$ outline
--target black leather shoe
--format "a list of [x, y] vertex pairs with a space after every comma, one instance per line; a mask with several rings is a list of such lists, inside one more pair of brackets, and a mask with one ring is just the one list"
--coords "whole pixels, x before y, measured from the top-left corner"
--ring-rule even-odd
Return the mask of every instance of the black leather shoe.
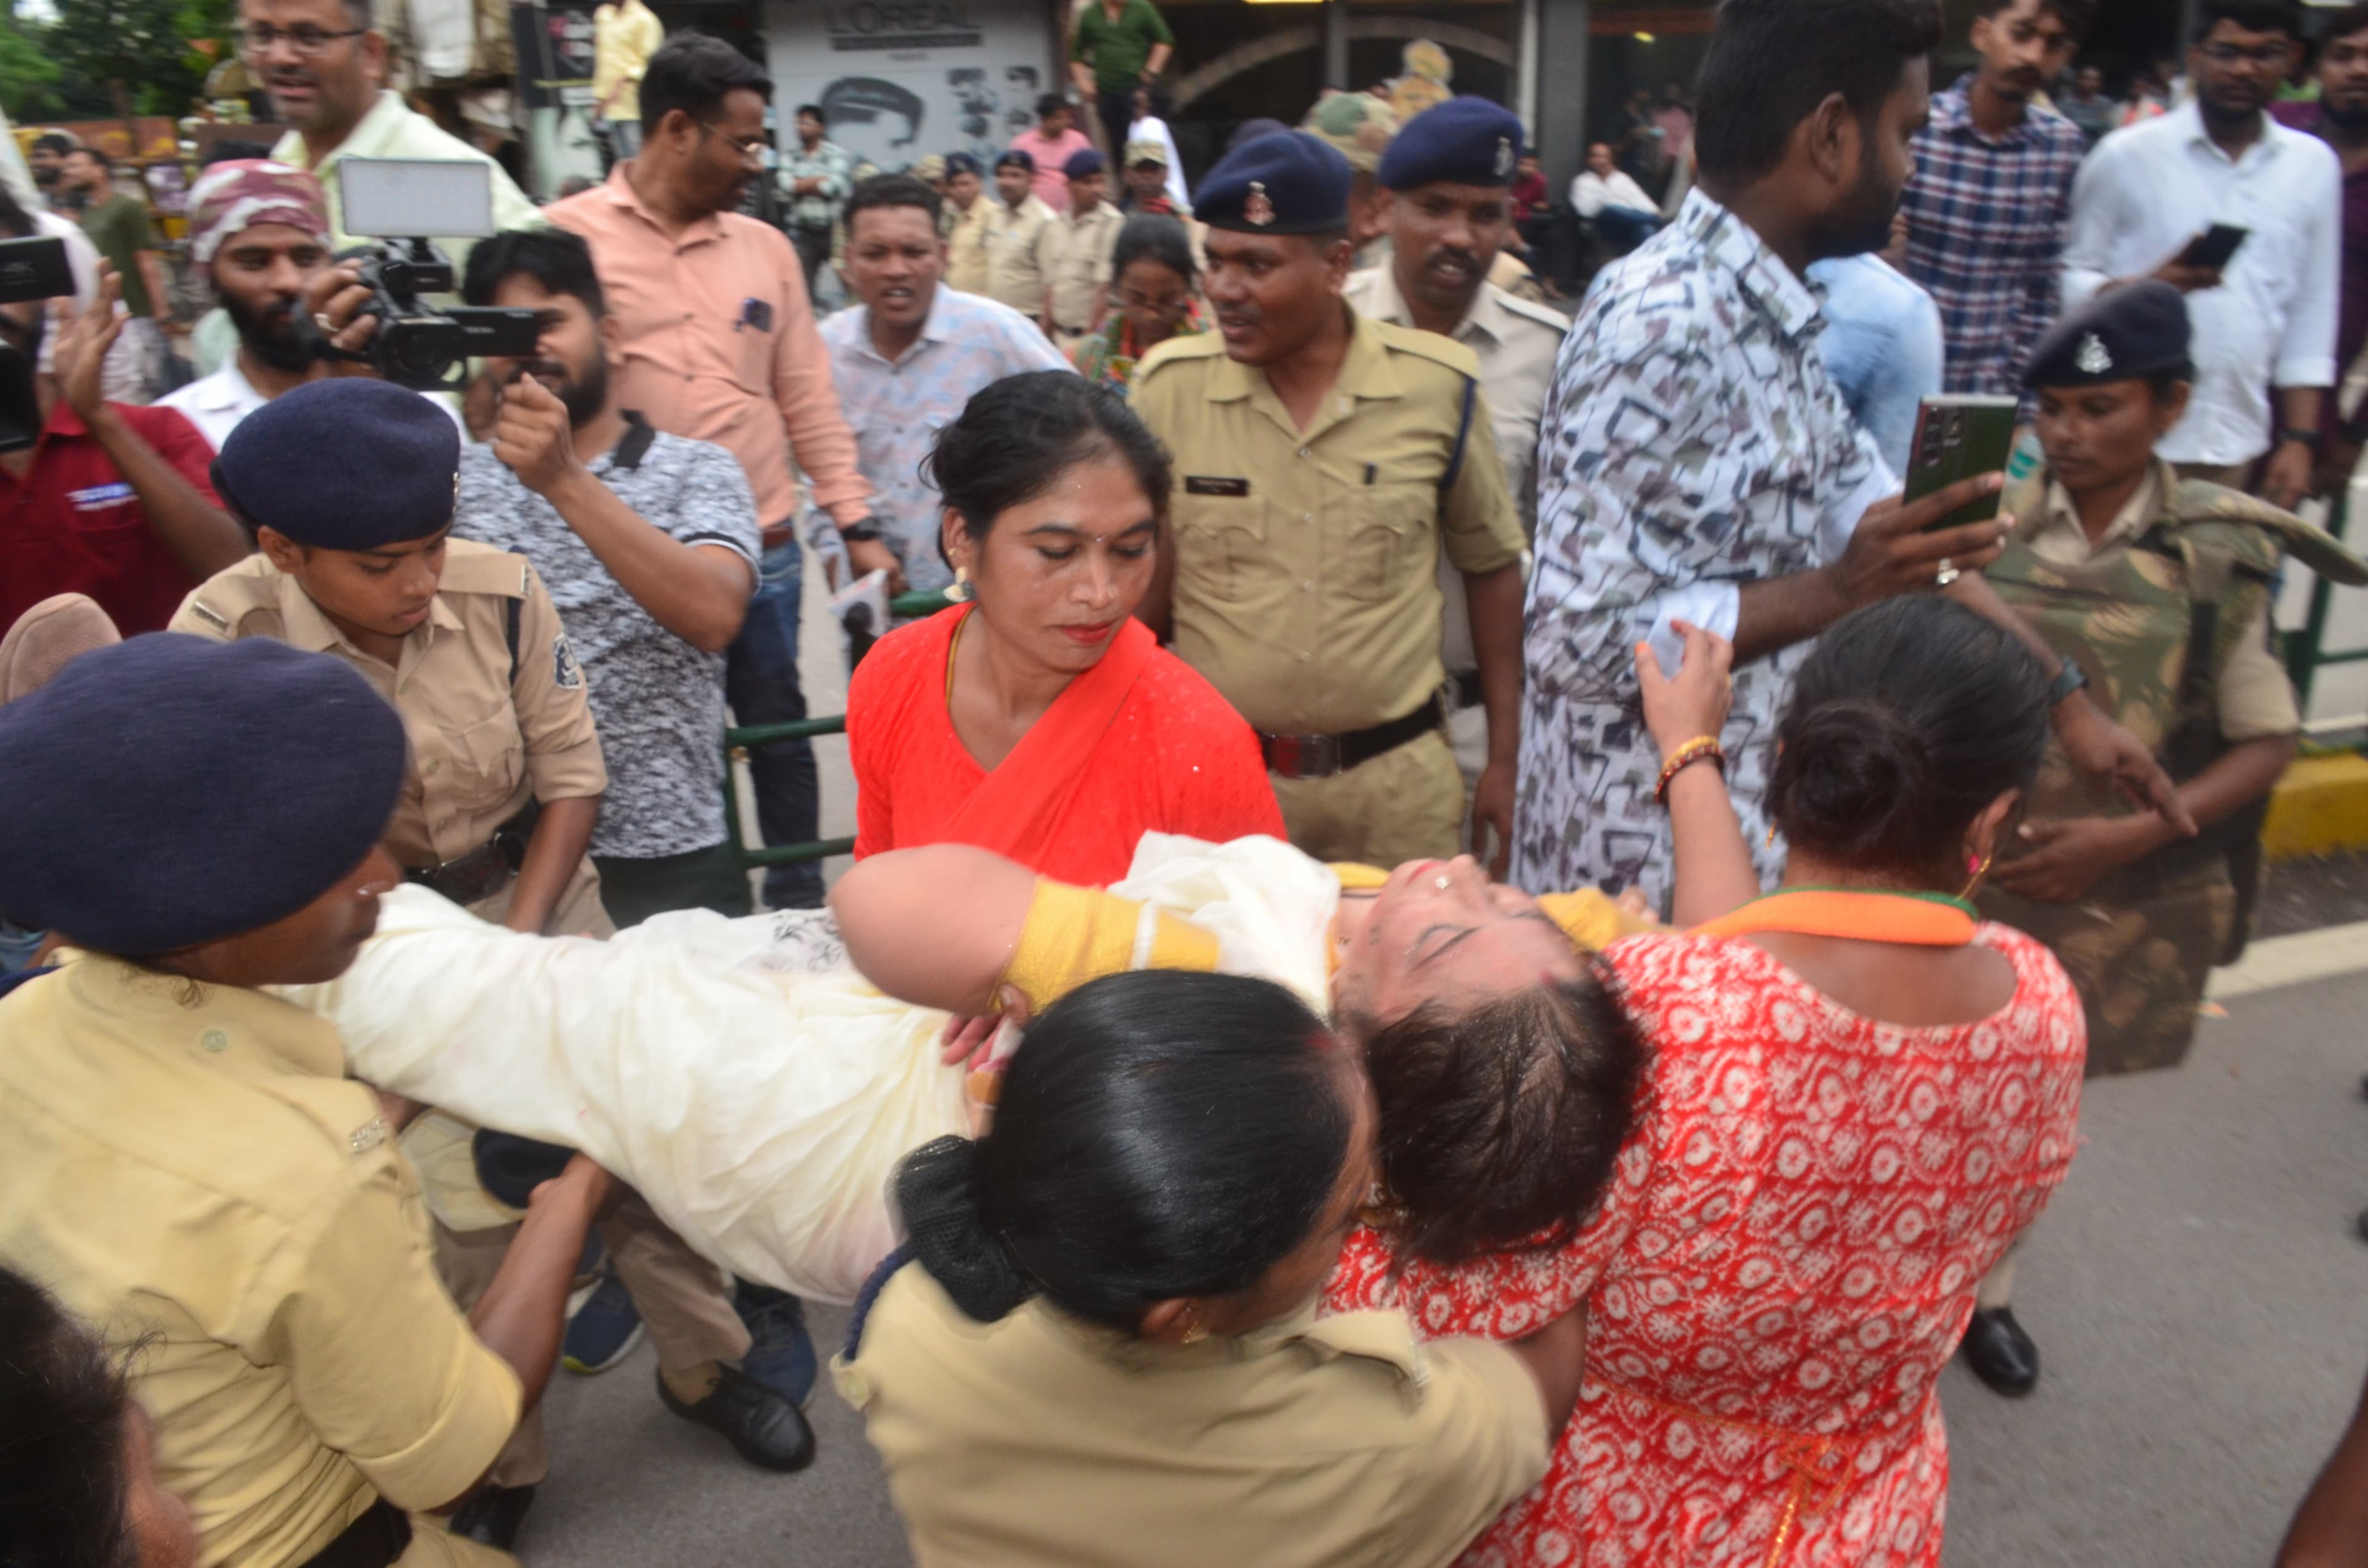
[[1976, 1377], [1995, 1392], [2008, 1397], [2021, 1397], [2030, 1392], [2039, 1379], [2039, 1354], [2034, 1343], [2015, 1319], [2010, 1308], [1974, 1311], [1959, 1349]]
[[723, 1366], [716, 1387], [695, 1405], [677, 1398], [660, 1373], [657, 1389], [664, 1403], [672, 1413], [723, 1435], [745, 1460], [761, 1468], [785, 1472], [804, 1470], [814, 1459], [815, 1442], [812, 1428], [795, 1403], [738, 1369]]
[[451, 1516], [450, 1533], [508, 1552], [514, 1551], [517, 1536], [536, 1494], [534, 1484], [515, 1487], [485, 1486]]

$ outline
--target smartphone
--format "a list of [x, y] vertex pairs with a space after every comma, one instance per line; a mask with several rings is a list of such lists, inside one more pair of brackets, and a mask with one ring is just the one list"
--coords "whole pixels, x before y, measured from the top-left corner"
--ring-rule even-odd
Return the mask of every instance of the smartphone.
[[76, 289], [63, 239], [52, 234], [17, 239], [0, 240], [0, 302], [20, 302], [72, 296]]
[[[1921, 399], [1903, 492], [1907, 502], [1919, 500], [1961, 480], [2005, 469], [2012, 448], [2018, 403], [2013, 397], [1967, 394], [1935, 394]], [[1995, 492], [1967, 503], [1928, 527], [1928, 533], [1997, 517], [2001, 495]]]
[[2215, 223], [2193, 240], [2176, 258], [2177, 265], [2203, 268], [2219, 269], [2226, 266], [2250, 232], [2246, 227], [2224, 223]]

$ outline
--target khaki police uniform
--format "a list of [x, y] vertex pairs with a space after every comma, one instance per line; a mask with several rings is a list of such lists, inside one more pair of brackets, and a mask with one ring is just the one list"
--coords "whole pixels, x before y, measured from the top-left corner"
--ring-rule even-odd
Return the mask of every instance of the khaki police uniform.
[[[1545, 399], [1568, 321], [1560, 314], [1485, 280], [1468, 311], [1451, 336], [1473, 349], [1480, 366], [1480, 383], [1488, 400], [1497, 446], [1526, 537], [1534, 539], [1536, 494], [1535, 452]], [[1468, 786], [1476, 782], [1486, 757], [1486, 724], [1480, 704], [1468, 605], [1451, 566], [1441, 560], [1440, 585], [1445, 605], [1444, 662], [1457, 690], [1456, 710], [1451, 721], [1451, 739]], [[1411, 329], [1416, 324], [1388, 266], [1352, 275], [1345, 296], [1360, 314]]]
[[1442, 686], [1440, 551], [1458, 572], [1481, 574], [1519, 563], [1524, 543], [1469, 347], [1351, 313], [1351, 343], [1335, 385], [1304, 431], [1297, 427], [1260, 369], [1227, 359], [1221, 334], [1170, 339], [1144, 358], [1131, 390], [1132, 405], [1175, 456], [1173, 643], [1262, 734], [1292, 842], [1319, 858], [1383, 864], [1458, 852], [1464, 786], [1442, 732], [1435, 728], [1362, 764], [1326, 777], [1282, 777], [1295, 755], [1319, 773], [1335, 738], [1439, 709]]
[[[491, 1464], [518, 1420], [522, 1391], [509, 1367], [476, 1339], [436, 1276], [425, 1208], [368, 1087], [345, 1078], [341, 1040], [329, 1023], [263, 992], [189, 983], [101, 956], [82, 956], [0, 999], [0, 1261], [39, 1280], [129, 1356], [132, 1391], [154, 1420], [159, 1477], [194, 1512], [202, 1563], [290, 1568], [305, 1563], [381, 1499], [403, 1510], [435, 1508], [462, 1494]], [[404, 1568], [512, 1562], [417, 1517]]]
[[1053, 270], [1049, 297], [1055, 345], [1066, 355], [1097, 325], [1094, 308], [1097, 293], [1109, 285], [1111, 278], [1111, 251], [1126, 219], [1105, 200], [1083, 217], [1071, 210], [1055, 215], [1054, 222], [1060, 236], [1059, 251]]
[[[383, 842], [405, 868], [430, 868], [478, 849], [530, 802], [600, 795], [608, 785], [581, 672], [548, 593], [525, 558], [472, 541], [452, 539], [428, 619], [406, 638], [399, 665], [392, 668], [348, 642], [293, 579], [258, 553], [221, 573], [189, 595], [170, 628], [223, 640], [264, 635], [346, 659], [402, 713], [410, 746], [402, 794]], [[601, 1223], [613, 1264], [643, 1313], [664, 1366], [677, 1369], [745, 1357], [750, 1342], [719, 1270], [666, 1231], [635, 1197]], [[436, 1261], [455, 1298], [472, 1306], [489, 1287], [522, 1213], [493, 1199], [477, 1180], [470, 1124], [438, 1111], [417, 1118], [402, 1139], [435, 1218]], [[613, 930], [599, 903], [597, 872], [586, 856], [555, 905], [547, 934], [608, 937]], [[540, 1410], [529, 1415], [489, 1478], [497, 1485], [529, 1485], [548, 1471]], [[507, 913], [514, 884], [468, 906], [482, 918], [498, 923]], [[509, 623], [516, 605], [515, 667]]]
[[993, 197], [982, 194], [965, 213], [950, 202], [945, 210], [953, 216], [948, 238], [949, 255], [944, 282], [962, 292], [984, 295], [988, 291], [989, 267], [987, 249], [992, 220], [999, 206]]
[[907, 1265], [890, 1278], [869, 1312], [856, 1354], [833, 1364], [838, 1391], [864, 1416], [919, 1565], [1061, 1563], [1069, 1568], [1202, 1568], [1211, 1563], [1281, 1568], [1425, 1568], [1451, 1562], [1499, 1511], [1542, 1478], [1549, 1453], [1543, 1407], [1534, 1381], [1505, 1346], [1467, 1339], [1417, 1345], [1402, 1314], [1365, 1311], [1315, 1320], [1312, 1310], [1250, 1334], [1181, 1346], [1153, 1346], [1067, 1316], [1040, 1299], [990, 1325], [968, 1320], [919, 1265]]
[[987, 276], [984, 293], [1035, 321], [1044, 311], [1048, 289], [1057, 266], [1063, 235], [1058, 216], [1040, 199], [1030, 193], [1016, 210], [994, 201], [985, 233]]
[[[399, 666], [390, 667], [347, 642], [291, 578], [257, 553], [223, 571], [188, 595], [169, 629], [224, 641], [263, 635], [341, 657], [359, 670], [403, 715], [410, 749], [401, 797], [383, 842], [405, 869], [427, 870], [478, 851], [532, 802], [601, 795], [608, 782], [583, 679], [548, 593], [526, 559], [467, 540], [449, 541], [441, 581], [427, 620], [406, 637]], [[572, 877], [545, 928], [551, 934], [609, 934], [598, 904], [597, 875], [587, 856]], [[508, 910], [507, 886], [469, 906], [482, 917], [498, 922]]]

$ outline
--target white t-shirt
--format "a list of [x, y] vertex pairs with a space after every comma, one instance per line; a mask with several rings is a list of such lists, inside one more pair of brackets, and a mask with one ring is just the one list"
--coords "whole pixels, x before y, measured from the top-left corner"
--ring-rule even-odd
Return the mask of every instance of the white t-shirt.
[[[264, 406], [269, 400], [252, 386], [241, 370], [235, 351], [218, 369], [155, 400], [156, 406], [172, 408], [183, 414], [219, 452], [231, 433], [244, 418]], [[450, 396], [432, 396], [427, 399], [460, 425], [462, 419]], [[464, 427], [462, 437], [464, 444], [469, 440]]]
[[1608, 177], [1586, 169], [1575, 177], [1569, 191], [1572, 205], [1582, 218], [1592, 218], [1607, 206], [1622, 206], [1647, 214], [1657, 213], [1657, 206], [1627, 173], [1616, 169]]

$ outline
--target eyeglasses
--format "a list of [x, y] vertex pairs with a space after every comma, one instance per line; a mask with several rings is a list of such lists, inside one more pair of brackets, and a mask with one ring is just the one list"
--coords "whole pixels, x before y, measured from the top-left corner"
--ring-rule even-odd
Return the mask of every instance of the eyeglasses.
[[718, 127], [710, 122], [695, 121], [703, 133], [710, 133], [733, 143], [745, 159], [760, 159], [768, 144], [768, 137], [762, 131], [746, 137], [734, 138], [727, 135]]
[[285, 30], [265, 24], [239, 26], [232, 30], [238, 50], [248, 56], [258, 57], [268, 54], [275, 44], [285, 41], [300, 58], [317, 58], [325, 54], [333, 42], [359, 36], [370, 29], [365, 28], [329, 31], [307, 24]]
[[1156, 298], [1148, 298], [1132, 290], [1122, 289], [1119, 292], [1120, 302], [1128, 309], [1156, 312], [1164, 315], [1180, 314], [1190, 308], [1191, 301], [1189, 294]]
[[2220, 64], [2235, 64], [2248, 62], [2273, 66], [2282, 66], [2289, 57], [2291, 46], [2284, 44], [2263, 45], [2248, 49], [2233, 44], [2222, 42], [2202, 45], [2201, 51], [2205, 58]]

